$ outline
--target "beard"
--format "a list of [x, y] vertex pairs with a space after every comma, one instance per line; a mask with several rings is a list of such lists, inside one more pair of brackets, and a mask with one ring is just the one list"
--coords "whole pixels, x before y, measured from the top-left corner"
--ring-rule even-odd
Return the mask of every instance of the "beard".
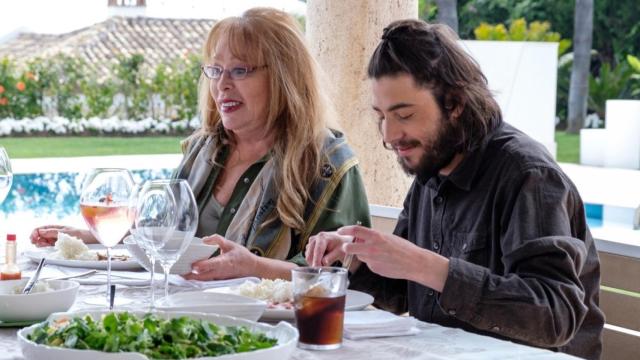
[[442, 126], [433, 140], [425, 138], [420, 141], [415, 139], [399, 141], [394, 146], [422, 146], [422, 154], [417, 165], [411, 167], [403, 157], [398, 156], [398, 161], [404, 172], [410, 175], [416, 175], [420, 178], [426, 180], [436, 175], [439, 171], [450, 163], [458, 151], [458, 144], [459, 142], [455, 126], [449, 121], [441, 119]]

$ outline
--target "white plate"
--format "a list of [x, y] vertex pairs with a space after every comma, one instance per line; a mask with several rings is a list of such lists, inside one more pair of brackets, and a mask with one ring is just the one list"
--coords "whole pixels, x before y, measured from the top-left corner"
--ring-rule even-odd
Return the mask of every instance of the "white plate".
[[[345, 311], [351, 311], [362, 310], [373, 303], [374, 299], [371, 295], [358, 291], [348, 289], [346, 295]], [[260, 320], [264, 321], [295, 320], [294, 309], [274, 309], [266, 308]], [[221, 287], [204, 290], [206, 292], [234, 293], [231, 287]]]
[[[50, 248], [29, 251], [25, 251], [23, 254], [35, 263], [39, 263], [40, 259], [43, 257], [47, 258], [47, 264], [52, 265], [56, 265], [70, 267], [106, 270], [107, 268], [107, 261], [105, 260], [96, 261], [78, 260], [50, 259], [49, 256], [56, 251], [53, 247], [48, 247]], [[125, 261], [112, 260], [111, 265], [112, 270], [136, 270], [141, 269], [140, 264], [134, 259], [131, 257]], [[124, 254], [130, 256], [129, 252], [120, 245], [119, 245], [111, 249], [112, 255], [117, 255]], [[106, 248], [99, 244], [88, 244], [89, 250], [106, 253]]]
[[[195, 237], [191, 240], [189, 245], [171, 268], [170, 273], [175, 274], [182, 275], [190, 273], [192, 264], [197, 261], [210, 258], [215, 253], [218, 248], [218, 245], [212, 245], [204, 244], [201, 238]], [[151, 269], [150, 262], [144, 251], [140, 248], [131, 235], [124, 238], [123, 242], [125, 247], [133, 257], [141, 266], [147, 270]], [[155, 267], [156, 273], [164, 273], [159, 261], [156, 261]]]
[[[262, 332], [278, 340], [277, 345], [271, 348], [236, 354], [232, 354], [215, 357], [202, 357], [197, 360], [228, 360], [232, 359], [253, 360], [288, 360], [296, 346], [298, 338], [298, 331], [290, 324], [282, 322], [274, 326], [222, 315], [187, 312], [155, 312], [157, 316], [164, 318], [172, 318], [182, 316], [188, 316], [192, 318], [208, 320], [222, 326], [246, 326], [249, 330]], [[37, 344], [27, 339], [27, 335], [32, 333], [38, 324], [19, 330], [17, 337], [25, 360], [38, 360], [42, 359], [53, 360], [83, 360], [87, 359], [98, 360], [143, 360], [149, 358], [139, 353], [126, 352], [116, 353], [109, 353], [92, 350], [82, 350], [53, 347]], [[109, 311], [85, 311], [72, 313], [59, 313], [51, 315], [48, 320], [49, 321], [63, 317], [67, 318], [89, 314], [95, 319]], [[131, 312], [138, 316], [143, 316], [145, 312]]]
[[156, 309], [163, 311], [183, 311], [209, 313], [231, 316], [256, 321], [260, 318], [267, 306], [267, 302], [234, 294], [214, 292], [190, 291], [192, 292], [180, 292], [161, 299], [156, 302]]

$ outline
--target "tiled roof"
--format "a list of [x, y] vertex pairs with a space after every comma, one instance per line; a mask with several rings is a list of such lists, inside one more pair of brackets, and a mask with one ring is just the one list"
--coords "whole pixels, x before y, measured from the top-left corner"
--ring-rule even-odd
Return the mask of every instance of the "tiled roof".
[[153, 67], [164, 61], [169, 61], [189, 53], [200, 54], [203, 42], [215, 21], [207, 19], [168, 19], [141, 17], [113, 17], [103, 22], [65, 34], [57, 35], [22, 33], [12, 39], [0, 44], [0, 58], [8, 56], [19, 62], [23, 62], [36, 57], [47, 57], [60, 53], [79, 57], [96, 66], [103, 76], [111, 71], [111, 66], [116, 63], [119, 56], [130, 56], [137, 53], [144, 55], [146, 63]]

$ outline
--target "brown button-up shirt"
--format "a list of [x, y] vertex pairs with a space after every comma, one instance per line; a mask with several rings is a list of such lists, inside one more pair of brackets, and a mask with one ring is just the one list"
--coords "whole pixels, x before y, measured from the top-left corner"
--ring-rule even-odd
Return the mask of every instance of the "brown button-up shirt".
[[386, 279], [374, 274], [363, 265], [351, 278], [352, 288], [364, 290], [374, 294], [377, 305], [398, 312], [408, 311], [419, 319], [444, 325], [593, 359], [600, 358], [604, 316], [598, 306], [598, 291], [600, 278], [599, 261], [593, 240], [587, 226], [583, 204], [574, 185], [542, 146], [508, 124], [504, 123], [493, 131], [476, 151], [467, 154], [461, 164], [447, 177], [416, 178], [408, 194], [394, 233], [421, 247], [440, 254], [450, 259], [448, 276], [442, 294], [414, 282]]

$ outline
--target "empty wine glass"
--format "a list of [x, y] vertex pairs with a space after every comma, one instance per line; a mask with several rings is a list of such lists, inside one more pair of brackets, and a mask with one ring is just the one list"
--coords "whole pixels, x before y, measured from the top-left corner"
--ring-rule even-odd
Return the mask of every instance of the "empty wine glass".
[[[187, 181], [180, 179], [172, 180], [156, 180], [147, 182], [143, 187], [140, 197], [138, 209], [140, 210], [136, 226], [139, 233], [142, 231], [153, 247], [156, 259], [160, 262], [164, 272], [165, 298], [169, 293], [169, 273], [171, 268], [186, 249], [191, 242], [197, 229], [198, 219], [198, 208], [192, 191]], [[141, 220], [146, 218], [145, 213], [149, 213], [141, 204], [145, 203], [149, 193], [165, 193], [170, 193], [165, 198], [172, 198], [174, 202], [173, 223], [174, 227], [172, 231], [167, 231], [157, 227], [153, 228], [149, 227], [144, 229], [141, 226]], [[161, 236], [158, 232], [169, 233], [168, 237]], [[158, 195], [160, 199], [164, 198]]]
[[153, 309], [155, 305], [154, 279], [156, 260], [156, 248], [162, 247], [172, 234], [175, 228], [176, 216], [176, 206], [173, 194], [164, 184], [158, 184], [153, 181], [147, 181], [140, 187], [134, 200], [135, 202], [135, 210], [134, 223], [132, 226], [132, 232], [134, 236], [134, 240], [146, 253], [150, 261], [150, 271], [151, 275], [150, 292], [150, 308]]
[[133, 179], [130, 172], [125, 169], [100, 168], [92, 170], [86, 178], [80, 200], [80, 206], [82, 215], [91, 232], [101, 244], [107, 248], [107, 305], [109, 300], [111, 285], [111, 254], [110, 249], [120, 241], [130, 228], [129, 199], [133, 186]]
[[142, 184], [137, 183], [133, 188], [129, 201], [129, 213], [131, 224], [130, 232], [132, 240], [142, 249], [149, 260], [151, 266], [149, 267], [150, 277], [150, 289], [151, 293], [150, 310], [154, 310], [155, 300], [154, 286], [155, 264], [155, 255], [149, 241], [146, 241], [145, 237], [137, 232], [136, 222], [138, 211], [137, 207], [140, 193], [142, 189]]
[[8, 155], [4, 148], [5, 147], [0, 147], [0, 205], [4, 201], [11, 187], [12, 183], [13, 175], [10, 160]]

